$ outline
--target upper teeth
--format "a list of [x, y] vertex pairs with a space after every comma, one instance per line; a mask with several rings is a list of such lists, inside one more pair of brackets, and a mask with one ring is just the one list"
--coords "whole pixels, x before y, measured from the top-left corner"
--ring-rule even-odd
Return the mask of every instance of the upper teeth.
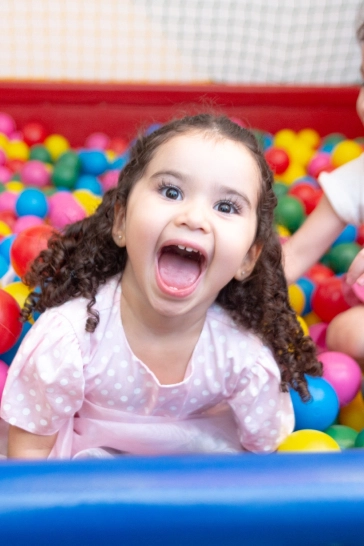
[[196, 253], [199, 251], [190, 247], [186, 247], [182, 245], [177, 245], [179, 249], [186, 250], [188, 252], [196, 252]]

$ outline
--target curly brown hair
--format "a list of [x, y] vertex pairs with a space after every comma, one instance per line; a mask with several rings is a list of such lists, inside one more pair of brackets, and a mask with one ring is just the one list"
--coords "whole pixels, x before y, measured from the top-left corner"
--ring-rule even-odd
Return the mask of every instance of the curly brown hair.
[[289, 304], [287, 286], [281, 263], [281, 245], [274, 228], [273, 215], [277, 200], [273, 190], [273, 175], [252, 132], [238, 125], [225, 116], [205, 113], [171, 121], [148, 135], [140, 135], [131, 150], [130, 160], [120, 174], [117, 187], [106, 192], [100, 205], [93, 215], [66, 227], [63, 233], [55, 233], [48, 242], [48, 249], [42, 251], [24, 278], [26, 284], [37, 289], [31, 293], [22, 312], [23, 320], [27, 320], [33, 312], [60, 305], [73, 298], [82, 296], [88, 300], [86, 330], [93, 333], [99, 321], [98, 311], [93, 308], [99, 286], [115, 275], [122, 275], [127, 259], [127, 249], [118, 247], [113, 240], [112, 233], [115, 206], [117, 202], [123, 207], [127, 206], [128, 197], [134, 186], [143, 175], [156, 150], [163, 144], [175, 136], [195, 131], [203, 132], [219, 138], [226, 138], [242, 144], [249, 150], [259, 169], [261, 181], [261, 188], [257, 209], [257, 231], [254, 243], [262, 245], [262, 251], [251, 275], [243, 281], [232, 279], [219, 293], [216, 300], [232, 317], [236, 323], [256, 333], [271, 348], [281, 372], [281, 389], [286, 392], [289, 386], [298, 391], [303, 400], [310, 399], [305, 374], [316, 376], [322, 374], [322, 366], [316, 359], [315, 346], [311, 339], [304, 334], [294, 312]]

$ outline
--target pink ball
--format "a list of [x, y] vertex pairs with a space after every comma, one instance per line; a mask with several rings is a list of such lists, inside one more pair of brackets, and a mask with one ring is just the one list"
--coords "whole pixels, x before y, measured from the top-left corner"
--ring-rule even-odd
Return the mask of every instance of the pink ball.
[[313, 324], [309, 328], [309, 332], [310, 336], [316, 345], [318, 354], [327, 351], [326, 338], [326, 332], [329, 324], [322, 322]]
[[119, 170], [109, 170], [111, 171], [107, 171], [102, 177], [101, 180], [101, 184], [104, 191], [105, 192], [117, 186], [118, 179], [119, 175]]
[[331, 158], [331, 154], [327, 152], [317, 152], [311, 160], [308, 165], [308, 174], [316, 179], [320, 173], [326, 169], [331, 170], [332, 166]]
[[1, 360], [0, 361], [0, 399], [1, 401], [3, 391], [5, 384], [9, 368], [5, 362]]
[[362, 376], [360, 367], [356, 361], [349, 356], [343, 353], [331, 351], [327, 351], [319, 355], [319, 359], [323, 365], [323, 376], [334, 388], [338, 396], [340, 407], [347, 405], [355, 398], [361, 387]]
[[15, 212], [15, 208], [16, 202], [20, 194], [8, 191], [3, 191], [5, 192], [0, 193], [0, 211], [10, 211]]
[[9, 137], [16, 129], [16, 125], [14, 119], [9, 114], [2, 112], [0, 112], [0, 133], [2, 133]]
[[68, 192], [61, 191], [56, 193], [49, 198], [49, 218], [52, 226], [58, 229], [62, 229], [67, 225], [80, 220], [86, 217], [86, 212], [76, 200], [72, 194]]
[[0, 165], [0, 182], [5, 183], [10, 181], [13, 174], [11, 170], [7, 167], [3, 165]]
[[95, 132], [97, 133], [93, 133], [88, 136], [85, 142], [85, 148], [90, 149], [106, 150], [109, 146], [110, 140], [109, 136], [104, 133], [100, 132]]
[[5, 165], [5, 164], [7, 160], [6, 156], [3, 150], [1, 148], [0, 151], [0, 164], [1, 166]]
[[43, 219], [37, 216], [31, 215], [24, 215], [26, 216], [19, 217], [15, 223], [13, 229], [13, 233], [17, 233], [16, 234], [20, 233], [25, 229], [35, 226], [42, 225], [44, 224]]
[[21, 175], [21, 179], [24, 183], [32, 186], [41, 187], [47, 186], [50, 182], [50, 173], [44, 163], [38, 160], [31, 160], [26, 162], [22, 168], [20, 173]]

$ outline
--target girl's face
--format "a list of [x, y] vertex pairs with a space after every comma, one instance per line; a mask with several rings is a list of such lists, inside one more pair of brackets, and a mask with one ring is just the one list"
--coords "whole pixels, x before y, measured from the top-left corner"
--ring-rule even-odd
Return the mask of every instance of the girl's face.
[[223, 287], [234, 277], [241, 280], [250, 274], [261, 251], [254, 242], [257, 225], [257, 206], [260, 188], [260, 179], [258, 167], [252, 155], [244, 145], [228, 139], [196, 131], [172, 138], [157, 149], [143, 176], [136, 184], [129, 195], [126, 211], [117, 208], [113, 230], [114, 240], [120, 246], [126, 246], [128, 258], [122, 281], [123, 294], [150, 306], [162, 316], [177, 316], [198, 309], [205, 313]]
[[[357, 101], [356, 106], [358, 115], [364, 126], [364, 85], [362, 84]], [[361, 43], [361, 64], [360, 71], [362, 76], [363, 82], [364, 80], [364, 43]]]

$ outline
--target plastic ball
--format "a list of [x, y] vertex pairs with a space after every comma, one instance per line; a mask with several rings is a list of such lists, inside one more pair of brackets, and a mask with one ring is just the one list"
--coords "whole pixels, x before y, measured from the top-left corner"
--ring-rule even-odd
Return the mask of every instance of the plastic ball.
[[345, 273], [349, 268], [352, 262], [358, 253], [361, 249], [360, 245], [354, 242], [349, 242], [345, 243], [340, 243], [331, 248], [327, 254], [327, 258], [329, 267], [337, 274]]
[[309, 328], [309, 333], [316, 346], [318, 355], [328, 350], [326, 343], [326, 336], [328, 325], [329, 324], [321, 322], [317, 322], [310, 325]]
[[331, 246], [335, 246], [342, 243], [350, 243], [355, 242], [358, 236], [358, 230], [357, 226], [350, 224], [348, 224], [337, 238]]
[[85, 209], [87, 215], [90, 215], [94, 213], [101, 202], [102, 198], [98, 196], [94, 195], [94, 194], [87, 190], [82, 189], [80, 190], [76, 190], [72, 193], [78, 203]]
[[356, 440], [354, 446], [354, 447], [359, 448], [364, 448], [364, 428], [362, 431], [357, 434]]
[[287, 438], [278, 448], [277, 452], [318, 452], [341, 451], [337, 442], [330, 436], [318, 430], [300, 430], [291, 434]]
[[343, 140], [336, 145], [332, 152], [332, 163], [335, 168], [340, 166], [358, 157], [363, 153], [363, 149], [361, 145], [353, 140]]
[[0, 289], [0, 354], [10, 349], [16, 342], [21, 333], [22, 325], [20, 321], [20, 307], [14, 298], [4, 290]]
[[50, 173], [44, 163], [38, 160], [31, 160], [23, 165], [20, 173], [21, 179], [24, 183], [32, 186], [41, 187], [41, 188], [48, 185], [50, 181]]
[[[273, 190], [277, 198], [280, 198], [281, 196], [286, 195], [288, 191], [288, 187], [286, 184], [276, 181], [275, 182], [273, 186]], [[112, 172], [114, 171], [109, 171]]]
[[295, 390], [291, 389], [290, 393], [295, 415], [295, 430], [308, 429], [312, 429], [324, 431], [335, 421], [339, 411], [339, 402], [338, 397], [332, 385], [323, 378], [306, 376], [311, 399], [307, 402], [302, 401], [299, 395]]
[[331, 154], [327, 152], [317, 152], [312, 158], [308, 164], [307, 169], [309, 175], [315, 178], [317, 178], [320, 173], [324, 171], [330, 171], [333, 167], [331, 158]]
[[63, 153], [67, 151], [70, 147], [69, 141], [62, 135], [58, 134], [51, 134], [45, 139], [44, 144], [45, 147], [49, 152], [53, 161], [56, 161]]
[[2, 255], [0, 255], [0, 279], [7, 273], [8, 269], [8, 263]]
[[288, 167], [285, 171], [285, 172], [280, 175], [279, 174], [279, 179], [285, 183], [289, 185], [293, 184], [296, 180], [301, 178], [306, 174], [306, 170], [303, 166], [296, 162], [292, 161]]
[[106, 150], [108, 147], [110, 142], [110, 138], [107, 134], [100, 132], [96, 132], [91, 134], [86, 138], [85, 144], [85, 148], [90, 149]]
[[20, 308], [22, 309], [27, 298], [31, 290], [28, 286], [19, 281], [8, 284], [2, 289], [12, 296], [17, 302]]
[[128, 140], [122, 137], [115, 137], [111, 139], [109, 143], [108, 148], [115, 152], [117, 154], [122, 154], [128, 149], [129, 145], [129, 144]]
[[359, 364], [351, 357], [343, 353], [331, 351], [320, 354], [320, 360], [323, 365], [323, 376], [334, 388], [338, 396], [340, 407], [347, 405], [353, 400], [359, 391], [361, 386], [361, 370]]
[[47, 241], [55, 231], [53, 227], [46, 225], [41, 225], [28, 228], [16, 236], [10, 250], [10, 258], [12, 266], [17, 275], [21, 278], [25, 275], [31, 263], [39, 254], [43, 249], [47, 248]]
[[45, 196], [40, 190], [34, 188], [30, 188], [23, 191], [19, 196], [16, 202], [15, 208], [18, 215], [19, 216], [31, 215], [38, 216], [43, 219], [47, 215], [48, 211], [48, 204], [47, 200]]
[[0, 237], [6, 236], [11, 234], [12, 232], [11, 228], [4, 222], [0, 220]]
[[23, 140], [30, 146], [36, 144], [42, 143], [44, 141], [48, 134], [43, 124], [33, 121], [35, 122], [29, 122], [25, 124], [22, 128]]
[[96, 176], [83, 174], [79, 177], [76, 182], [75, 187], [76, 190], [83, 189], [87, 190], [91, 192], [96, 195], [102, 195], [103, 191], [102, 186], [100, 182]]
[[5, 184], [6, 189], [14, 193], [21, 193], [25, 188], [24, 184], [18, 180], [12, 179], [14, 180], [12, 180]]
[[312, 186], [311, 184], [302, 182], [298, 184], [296, 183], [288, 189], [288, 194], [295, 197], [301, 201], [304, 207], [305, 213], [308, 215], [314, 210], [322, 196], [323, 191]]
[[305, 304], [305, 296], [303, 290], [296, 284], [292, 284], [288, 286], [288, 292], [289, 302], [294, 311], [299, 315], [302, 314]]
[[290, 160], [288, 153], [284, 149], [273, 146], [265, 150], [264, 155], [267, 162], [270, 167], [274, 173], [278, 175], [284, 173], [289, 166]]
[[74, 166], [70, 164], [64, 162], [60, 162], [55, 165], [51, 178], [53, 183], [57, 188], [61, 188], [72, 189], [76, 183], [79, 173], [78, 169]]
[[78, 202], [72, 194], [63, 190], [62, 192], [58, 192], [49, 197], [49, 220], [54, 227], [58, 229], [63, 229], [65, 226], [80, 220], [86, 217], [86, 211]]
[[347, 405], [341, 408], [339, 414], [339, 423], [346, 426], [350, 427], [359, 432], [364, 428], [364, 403], [363, 398], [361, 392], [358, 392], [355, 398]]
[[317, 151], [307, 144], [303, 139], [297, 138], [293, 147], [290, 149], [289, 154], [292, 161], [304, 167], [306, 167]]
[[6, 260], [9, 265], [10, 263], [10, 250], [14, 240], [15, 240], [16, 236], [17, 235], [10, 235], [6, 237], [4, 237], [0, 243], [0, 255]]
[[296, 133], [292, 130], [288, 128], [284, 128], [276, 132], [274, 136], [273, 142], [275, 147], [281, 147], [287, 150], [290, 147], [295, 143], [297, 137]]
[[9, 366], [10, 366], [14, 358], [21, 343], [25, 336], [32, 326], [31, 322], [26, 321], [28, 322], [23, 323], [21, 332], [19, 337], [15, 344], [7, 351], [2, 353], [0, 356], [1, 360], [7, 364]]
[[15, 211], [15, 207], [17, 200], [19, 196], [15, 192], [5, 191], [0, 194], [0, 211]]
[[355, 446], [355, 443], [358, 433], [353, 429], [344, 425], [336, 424], [330, 426], [326, 431], [324, 432], [333, 438], [338, 444], [342, 450], [352, 448]]
[[3, 360], [0, 360], [0, 402], [2, 397], [3, 392], [7, 377], [8, 370], [8, 366], [6, 364]]
[[32, 215], [26, 215], [18, 218], [13, 228], [13, 232], [17, 234], [30, 227], [42, 225], [44, 224], [43, 219], [38, 216]]
[[320, 263], [318, 263], [313, 266], [305, 273], [305, 277], [306, 277], [311, 280], [317, 284], [326, 279], [331, 278], [334, 276], [334, 271], [333, 273], [332, 269], [325, 265]]
[[105, 155], [102, 151], [94, 150], [84, 150], [79, 153], [79, 157], [81, 162], [81, 169], [83, 174], [89, 174], [97, 176], [103, 174], [108, 168], [108, 163], [107, 159]]
[[108, 170], [101, 178], [101, 184], [104, 192], [105, 192], [117, 186], [119, 175], [119, 170]]
[[277, 223], [284, 226], [292, 233], [298, 229], [305, 219], [305, 215], [304, 208], [301, 202], [296, 198], [292, 196], [286, 195], [282, 195], [278, 201], [275, 211], [275, 219]]
[[72, 167], [78, 175], [81, 170], [81, 161], [79, 157], [78, 153], [75, 152], [71, 150], [69, 150], [65, 152], [58, 158], [57, 163], [57, 165]]
[[323, 145], [330, 144], [335, 146], [340, 142], [346, 139], [345, 135], [339, 132], [334, 132], [336, 133], [331, 133], [326, 136], [322, 139], [321, 145]]
[[48, 164], [52, 162], [52, 157], [48, 149], [43, 145], [33, 145], [30, 149], [29, 159], [32, 160], [38, 160], [44, 163]]
[[311, 312], [304, 315], [303, 317], [305, 321], [309, 328], [312, 326], [321, 322], [321, 320], [312, 310]]
[[309, 335], [309, 330], [308, 326], [306, 322], [301, 316], [297, 315], [296, 318], [300, 325], [302, 329], [304, 337]]
[[346, 301], [343, 294], [342, 281], [339, 277], [331, 277], [320, 282], [314, 291], [312, 297], [312, 309], [322, 321], [328, 323], [337, 315], [349, 309], [350, 307]]
[[319, 145], [321, 139], [319, 133], [315, 130], [311, 128], [304, 128], [297, 133], [298, 138], [302, 140], [311, 147], [316, 149]]
[[10, 136], [16, 129], [16, 124], [12, 116], [4, 112], [0, 112], [0, 133], [2, 133], [7, 136]]
[[5, 183], [12, 179], [12, 172], [8, 167], [1, 165], [0, 168], [0, 182]]
[[298, 285], [304, 293], [305, 301], [304, 307], [301, 314], [305, 315], [310, 312], [311, 312], [312, 308], [312, 295], [316, 285], [311, 279], [304, 277], [302, 277], [297, 280], [296, 285]]
[[29, 149], [28, 145], [24, 142], [20, 140], [12, 140], [14, 141], [9, 141], [7, 148], [7, 155], [9, 160], [18, 159], [16, 160], [26, 161], [29, 157]]

